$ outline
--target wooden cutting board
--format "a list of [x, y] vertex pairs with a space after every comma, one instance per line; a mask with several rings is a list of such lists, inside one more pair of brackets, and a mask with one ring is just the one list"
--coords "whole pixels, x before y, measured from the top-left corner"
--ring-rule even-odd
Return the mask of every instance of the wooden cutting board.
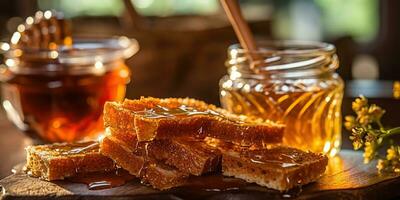
[[[400, 179], [399, 174], [378, 174], [375, 167], [375, 163], [364, 165], [361, 153], [348, 150], [342, 150], [339, 156], [330, 159], [328, 168], [324, 176], [316, 182], [286, 193], [282, 193], [252, 184], [241, 183], [238, 187], [231, 187], [228, 189], [216, 189], [216, 185], [235, 183], [239, 180], [232, 178], [211, 176], [198, 178], [182, 187], [166, 191], [158, 191], [143, 185], [137, 180], [132, 181], [122, 186], [109, 189], [97, 190], [89, 190], [86, 185], [64, 181], [49, 182], [30, 177], [19, 170], [14, 174], [1, 180], [2, 193], [0, 199], [46, 199], [50, 198], [59, 199], [133, 199], [131, 198], [140, 199], [285, 199], [289, 198], [294, 199], [396, 199], [400, 198]], [[195, 182], [208, 181], [209, 183], [211, 179], [212, 185], [199, 187], [192, 187]]]

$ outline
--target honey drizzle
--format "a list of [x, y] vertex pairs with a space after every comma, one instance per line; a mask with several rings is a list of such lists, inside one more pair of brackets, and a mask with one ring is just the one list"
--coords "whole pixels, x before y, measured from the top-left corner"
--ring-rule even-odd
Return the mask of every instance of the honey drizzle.
[[53, 154], [62, 155], [73, 155], [85, 153], [90, 152], [99, 152], [99, 143], [94, 141], [91, 141], [87, 142], [73, 143], [63, 144], [65, 143], [59, 144], [47, 145], [38, 153], [44, 154], [48, 154], [49, 152]]
[[64, 154], [68, 155], [73, 154], [78, 154], [90, 151], [97, 150], [99, 149], [99, 143], [97, 142], [95, 142], [86, 146], [78, 147], [72, 149], [68, 151], [63, 153]]
[[[165, 106], [156, 105], [155, 107], [141, 111], [136, 111], [132, 112], [138, 115], [145, 117], [143, 118], [156, 119], [172, 118], [177, 117], [186, 117], [199, 115], [216, 117], [219, 118], [226, 120], [238, 125], [245, 125], [249, 123], [244, 119], [243, 119], [239, 117], [230, 117], [211, 109], [201, 110], [185, 105], [180, 105], [179, 107], [171, 108], [163, 107]], [[201, 131], [202, 127], [201, 126], [199, 131]]]
[[[143, 145], [144, 149], [144, 153], [146, 155], [143, 155], [143, 163], [141, 167], [138, 172], [138, 176], [141, 177], [142, 177], [145, 170], [149, 163], [148, 147], [149, 143], [150, 142], [143, 142], [144, 146]], [[143, 154], [143, 151], [141, 150], [140, 150], [141, 152], [139, 153]], [[140, 142], [137, 142], [137, 145], [139, 145], [138, 143]], [[143, 147], [139, 147], [140, 149]]]
[[184, 105], [174, 108], [169, 108], [158, 105], [153, 108], [142, 111], [138, 111], [134, 113], [141, 115], [146, 118], [150, 118], [155, 119], [159, 118], [180, 117], [198, 115], [209, 115], [219, 117], [224, 117], [223, 115], [213, 110], [208, 109], [203, 111]]
[[282, 147], [274, 147], [274, 149], [251, 150], [245, 150], [241, 151], [240, 157], [244, 157], [245, 159], [249, 159], [252, 163], [258, 164], [278, 167], [285, 168], [297, 167], [301, 165], [302, 164], [298, 162], [298, 159], [297, 152], [294, 151], [284, 152], [287, 151], [286, 149], [282, 150], [279, 149]]

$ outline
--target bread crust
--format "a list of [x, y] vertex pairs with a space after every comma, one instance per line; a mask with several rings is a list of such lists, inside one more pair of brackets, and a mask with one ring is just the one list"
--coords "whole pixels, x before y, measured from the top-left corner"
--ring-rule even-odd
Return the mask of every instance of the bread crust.
[[160, 190], [164, 190], [181, 185], [185, 183], [189, 175], [186, 173], [180, 171], [173, 167], [168, 166], [143, 155], [133, 153], [128, 149], [120, 145], [122, 142], [116, 139], [111, 136], [105, 136], [101, 142], [100, 148], [102, 153], [107, 156], [114, 160], [117, 164], [126, 170], [131, 174], [141, 179], [144, 183], [148, 183], [153, 187]]
[[[136, 132], [139, 141], [150, 141], [156, 138], [161, 139], [167, 139], [173, 137], [192, 137], [202, 139], [209, 137], [215, 138], [244, 146], [256, 145], [257, 146], [264, 146], [271, 143], [279, 143], [282, 141], [284, 126], [270, 121], [232, 114], [223, 109], [214, 106], [194, 99], [182, 99], [170, 98], [166, 99], [146, 98], [142, 98], [139, 100], [126, 100], [122, 103], [110, 102], [106, 102], [104, 109], [104, 118], [105, 126], [116, 127], [125, 130]], [[183, 105], [201, 112], [208, 111], [218, 114], [200, 114], [180, 116], [162, 117], [148, 117], [140, 113], [153, 109], [158, 106], [169, 109], [174, 109]]]
[[138, 143], [135, 133], [125, 131], [108, 127], [106, 133], [117, 139], [133, 152], [143, 149], [143, 146], [146, 145], [148, 156], [162, 162], [179, 169], [180, 171], [188, 173], [192, 175], [199, 176], [207, 173], [220, 171], [221, 154], [217, 148], [214, 148], [208, 145], [202, 140], [185, 140], [173, 138], [171, 139], [156, 139], [150, 142], [144, 142]]
[[[49, 181], [59, 180], [79, 174], [93, 172], [111, 171], [111, 170], [115, 169], [115, 163], [109, 158], [100, 154], [98, 143], [94, 142], [86, 142], [84, 143], [77, 143], [73, 144], [65, 143], [60, 143], [45, 145], [29, 146], [26, 148], [27, 156], [27, 162], [26, 167], [30, 175]], [[81, 152], [75, 151], [79, 148], [84, 148], [89, 147], [91, 148], [85, 149]]]
[[311, 153], [288, 147], [274, 147], [270, 149], [253, 150], [243, 149], [228, 150], [222, 151], [223, 155], [222, 166], [223, 175], [236, 177], [251, 182], [270, 188], [282, 191], [286, 191], [297, 186], [304, 185], [317, 180], [325, 171], [328, 162], [328, 158], [321, 154]]

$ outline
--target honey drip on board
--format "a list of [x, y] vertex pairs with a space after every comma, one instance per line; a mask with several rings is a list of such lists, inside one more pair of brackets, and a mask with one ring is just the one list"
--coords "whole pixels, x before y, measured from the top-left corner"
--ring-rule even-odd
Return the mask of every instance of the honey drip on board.
[[212, 175], [208, 175], [196, 177], [190, 177], [188, 181], [185, 185], [181, 186], [183, 190], [184, 189], [190, 189], [201, 190], [209, 192], [216, 192], [234, 190], [238, 190], [250, 184], [245, 181], [240, 179], [239, 179], [227, 177], [217, 174], [210, 174]]
[[273, 89], [262, 91], [245, 91], [241, 89], [230, 86], [223, 86], [221, 92], [221, 102], [224, 108], [233, 113], [250, 115], [281, 122], [286, 124], [283, 142], [286, 145], [299, 148], [305, 150], [310, 150], [314, 152], [322, 152], [327, 154], [333, 156], [338, 152], [341, 144], [341, 117], [340, 112], [343, 93], [343, 83], [339, 82], [334, 84], [327, 88], [314, 88], [310, 91], [298, 91], [274, 92]]
[[118, 168], [118, 169], [108, 172], [97, 172], [81, 174], [65, 179], [71, 182], [78, 183], [82, 183], [87, 185], [89, 190], [94, 190], [107, 189], [124, 185], [126, 183], [136, 178], [134, 176], [130, 174], [126, 171], [122, 169]]

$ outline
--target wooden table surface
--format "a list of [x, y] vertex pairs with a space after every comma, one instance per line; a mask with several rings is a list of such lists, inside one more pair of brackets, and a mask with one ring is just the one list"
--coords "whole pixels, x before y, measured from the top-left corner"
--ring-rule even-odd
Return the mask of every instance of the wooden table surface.
[[[253, 184], [243, 182], [234, 186], [232, 184], [240, 180], [219, 175], [215, 175], [199, 177], [193, 177], [181, 187], [175, 188], [170, 190], [162, 191], [155, 190], [148, 186], [141, 184], [139, 179], [135, 179], [122, 186], [108, 189], [96, 190], [89, 190], [87, 186], [88, 185], [66, 181], [58, 181], [50, 182], [31, 177], [21, 171], [21, 167], [16, 168], [16, 173], [1, 180], [0, 184], [3, 188], [0, 195], [0, 199], [6, 200], [23, 199], [75, 199], [79, 200], [86, 199], [90, 200], [95, 199], [109, 199], [113, 200], [130, 199], [214, 199], [290, 199], [323, 199], [327, 200], [334, 199], [375, 199], [379, 200], [390, 199], [399, 199], [400, 195], [400, 174], [378, 174], [375, 166], [376, 162], [367, 165], [363, 164], [362, 153], [349, 150], [342, 150], [338, 156], [330, 159], [326, 172], [317, 182], [309, 184], [298, 189], [283, 193]], [[228, 184], [230, 188], [220, 187], [224, 184]], [[200, 184], [205, 181], [208, 185]]]

